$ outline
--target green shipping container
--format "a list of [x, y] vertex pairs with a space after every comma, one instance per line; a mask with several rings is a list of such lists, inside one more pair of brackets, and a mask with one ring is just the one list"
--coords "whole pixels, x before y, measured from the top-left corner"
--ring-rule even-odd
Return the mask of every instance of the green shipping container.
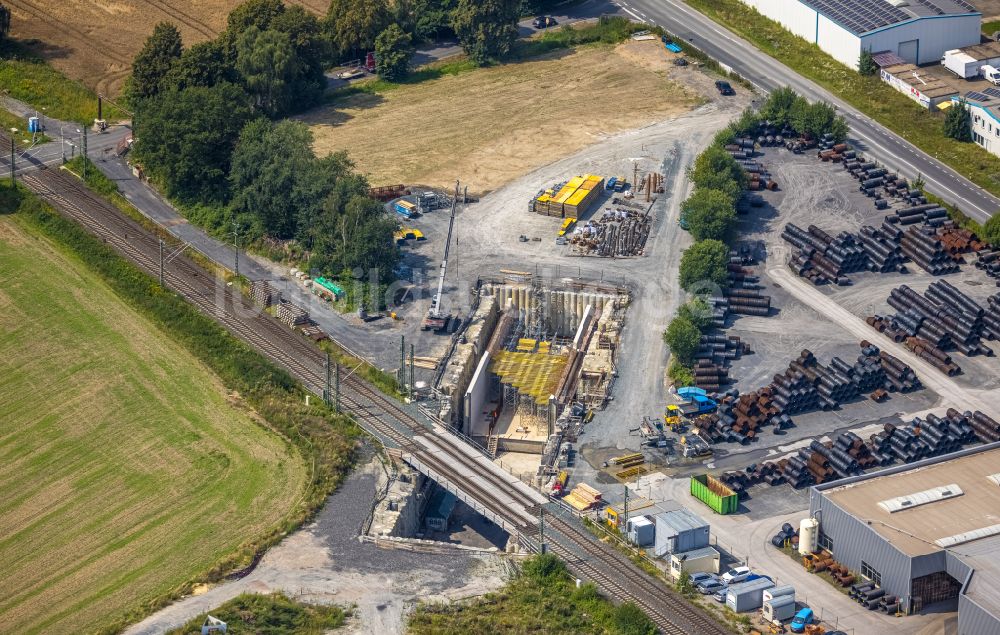
[[722, 515], [734, 513], [738, 510], [739, 502], [738, 495], [727, 486], [708, 474], [692, 476], [690, 483], [690, 491], [693, 496], [706, 504], [715, 512]]

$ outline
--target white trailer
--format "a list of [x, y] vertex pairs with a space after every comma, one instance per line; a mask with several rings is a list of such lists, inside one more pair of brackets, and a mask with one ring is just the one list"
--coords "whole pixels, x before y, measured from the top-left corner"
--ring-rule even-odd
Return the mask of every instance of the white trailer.
[[978, 76], [980, 72], [980, 68], [983, 64], [982, 61], [964, 52], [960, 49], [953, 49], [945, 52], [942, 63], [947, 69], [953, 72], [963, 79], [970, 79]]

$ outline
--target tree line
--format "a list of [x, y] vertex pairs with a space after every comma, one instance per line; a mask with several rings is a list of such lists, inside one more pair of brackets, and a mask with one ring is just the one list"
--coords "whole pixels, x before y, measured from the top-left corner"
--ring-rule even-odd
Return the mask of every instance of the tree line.
[[228, 16], [227, 27], [216, 39], [184, 48], [178, 28], [168, 23], [159, 23], [135, 59], [126, 92], [134, 107], [135, 159], [166, 194], [187, 209], [189, 218], [218, 234], [238, 232], [241, 242], [294, 245], [296, 260], [326, 275], [341, 276], [358, 269], [377, 269], [382, 280], [388, 280], [399, 256], [392, 234], [396, 224], [381, 204], [368, 196], [369, 185], [343, 152], [319, 159], [312, 151], [312, 134], [304, 123], [280, 119], [316, 104], [325, 90], [325, 38], [321, 21], [298, 6], [286, 6], [279, 0], [250, 0], [236, 7]]
[[[737, 220], [736, 206], [747, 186], [747, 173], [724, 147], [738, 137], [755, 133], [764, 121], [779, 129], [788, 126], [807, 138], [818, 139], [829, 133], [838, 142], [846, 140], [848, 132], [847, 122], [826, 102], [811, 103], [790, 88], [784, 86], [771, 93], [758, 111], [749, 109], [714, 138], [713, 142], [695, 161], [689, 172], [689, 177], [694, 186], [693, 194], [681, 205], [683, 224], [696, 240], [682, 255], [679, 268], [679, 284], [690, 293], [716, 292], [727, 287], [730, 243], [735, 237]], [[672, 357], [668, 373], [675, 383], [686, 384], [694, 380], [691, 366], [700, 343], [701, 335], [712, 328], [711, 308], [703, 299], [697, 298], [682, 306], [663, 334], [664, 340], [670, 348]]]

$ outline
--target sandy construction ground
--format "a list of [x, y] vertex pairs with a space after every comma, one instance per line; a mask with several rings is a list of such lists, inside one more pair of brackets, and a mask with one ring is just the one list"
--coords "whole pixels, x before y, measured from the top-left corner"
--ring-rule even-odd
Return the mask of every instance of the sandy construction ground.
[[[239, 4], [238, 0], [6, 0], [4, 4], [12, 10], [11, 34], [16, 38], [41, 40], [36, 49], [65, 74], [100, 92], [110, 95], [117, 94], [130, 71], [131, 61], [158, 22], [167, 21], [174, 23], [181, 32], [185, 46], [212, 38], [225, 27], [227, 15], [232, 8]], [[286, 4], [300, 4], [319, 15], [325, 13], [329, 3], [324, 0], [286, 0]]]
[[538, 167], [567, 156], [623, 130], [633, 129], [686, 112], [699, 102], [696, 92], [685, 87], [688, 79], [703, 80], [704, 76], [690, 68], [674, 68], [671, 56], [658, 41], [628, 42], [614, 47], [592, 46], [560, 51], [536, 60], [467, 72], [410, 85], [404, 85], [378, 94], [357, 93], [303, 117], [311, 125], [319, 155], [345, 149], [373, 184], [402, 182], [446, 187], [459, 178], [477, 193], [491, 191]]

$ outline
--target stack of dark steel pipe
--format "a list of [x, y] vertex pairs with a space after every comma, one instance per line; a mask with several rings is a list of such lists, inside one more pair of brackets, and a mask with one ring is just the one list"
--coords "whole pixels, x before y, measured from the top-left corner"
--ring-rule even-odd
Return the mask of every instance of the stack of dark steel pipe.
[[799, 253], [793, 254], [790, 264], [799, 276], [809, 279], [816, 284], [823, 284], [833, 281], [839, 284], [849, 284], [849, 279], [846, 274], [864, 270], [870, 267], [866, 251], [853, 234], [842, 232], [834, 237], [815, 225], [810, 225], [806, 231], [790, 223], [785, 226], [781, 237], [800, 249]]
[[912, 226], [905, 231], [900, 243], [902, 252], [916, 264], [932, 275], [942, 275], [955, 272], [960, 269], [951, 256], [944, 251], [941, 242], [935, 234], [930, 234], [920, 228]]
[[898, 392], [905, 393], [920, 389], [922, 385], [913, 370], [907, 365], [897, 358], [883, 351], [878, 354], [883, 368], [886, 374], [886, 382], [885, 389], [891, 392]]
[[899, 230], [894, 227], [889, 231], [865, 225], [861, 227], [858, 240], [867, 255], [869, 263], [869, 270], [882, 273], [895, 272], [906, 272], [903, 262], [904, 258], [896, 237]]
[[698, 359], [693, 369], [696, 386], [710, 392], [718, 392], [722, 385], [730, 382], [728, 370], [725, 366], [715, 364], [707, 359]]
[[887, 304], [901, 312], [891, 319], [891, 329], [885, 327], [885, 320], [875, 315], [867, 323], [900, 341], [899, 332], [905, 332], [906, 336], [922, 338], [941, 351], [929, 351], [937, 361], [924, 357], [947, 374], [955, 374], [954, 369], [948, 366], [951, 360], [944, 360], [943, 351], [956, 350], [967, 356], [992, 355], [992, 350], [981, 344], [982, 337], [993, 338], [997, 334], [990, 325], [1000, 328], [1000, 314], [992, 309], [988, 311], [944, 279], [932, 283], [922, 296], [905, 284], [892, 290]]

